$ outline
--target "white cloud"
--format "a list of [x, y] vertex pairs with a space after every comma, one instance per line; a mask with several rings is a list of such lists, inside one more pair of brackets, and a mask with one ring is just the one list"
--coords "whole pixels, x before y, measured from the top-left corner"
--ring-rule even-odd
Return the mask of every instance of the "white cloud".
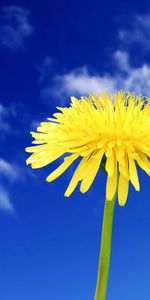
[[133, 16], [131, 22], [128, 22], [129, 26], [128, 25], [128, 29], [120, 30], [119, 33], [119, 37], [121, 41], [128, 45], [137, 44], [139, 44], [140, 48], [140, 50], [145, 51], [150, 50], [150, 15], [148, 14], [144, 14], [146, 15], [137, 15]]
[[130, 70], [129, 61], [129, 57], [127, 52], [119, 50], [118, 50], [114, 53], [114, 57], [117, 69], [121, 69], [120, 70], [128, 72]]
[[70, 72], [66, 73], [62, 75], [55, 76], [53, 80], [53, 85], [46, 85], [42, 91], [43, 98], [48, 98], [52, 95], [58, 98], [64, 99], [68, 96], [72, 96], [73, 95], [78, 96], [85, 95], [92, 92], [100, 92], [107, 88], [108, 92], [112, 92], [118, 89], [122, 89], [128, 91], [139, 93], [146, 95], [150, 95], [150, 65], [146, 64], [142, 64], [141, 67], [136, 68], [132, 67], [129, 61], [129, 54], [124, 51], [118, 50], [113, 54], [112, 58], [115, 65], [115, 72], [112, 74], [106, 74], [101, 75], [97, 74], [93, 75], [89, 72], [87, 67], [83, 67], [78, 69], [75, 69]]
[[150, 66], [146, 64], [144, 64], [139, 68], [134, 68], [129, 71], [126, 77], [122, 82], [125, 90], [129, 90], [134, 91], [137, 93], [141, 93], [146, 96], [150, 96]]
[[135, 68], [131, 67], [130, 63], [129, 62], [129, 56], [127, 52], [124, 52], [119, 50], [115, 52], [114, 56], [116, 60], [117, 64], [117, 68], [115, 76], [115, 84], [116, 88], [121, 88], [127, 91], [133, 91], [137, 93], [141, 93], [144, 95], [150, 95], [150, 65], [146, 64], [146, 63], [141, 65], [141, 67]]
[[144, 15], [135, 15], [129, 23], [127, 29], [118, 31], [121, 42], [121, 48], [125, 50], [117, 49], [112, 55], [110, 63], [110, 71], [92, 74], [86, 65], [79, 68], [75, 68], [65, 73], [54, 75], [52, 79], [47, 80], [49, 77], [52, 59], [46, 58], [41, 70], [41, 75], [40, 79], [42, 83], [41, 92], [41, 97], [47, 100], [54, 96], [57, 100], [61, 99], [61, 104], [64, 104], [66, 98], [72, 96], [72, 95], [77, 96], [85, 95], [92, 92], [100, 92], [106, 88], [110, 93], [118, 89], [144, 94], [149, 96], [150, 92], [150, 66], [144, 59], [140, 66], [140, 60], [138, 67], [132, 66], [132, 52], [130, 52], [131, 48], [127, 46], [136, 44], [139, 50], [144, 51], [150, 51], [150, 14]]
[[6, 134], [16, 134], [17, 130], [13, 128], [12, 124], [12, 120], [16, 118], [18, 114], [18, 105], [17, 105], [14, 103], [8, 106], [4, 106], [0, 101], [0, 128], [1, 132], [0, 139], [1, 139], [5, 138]]
[[44, 60], [43, 62], [39, 67], [38, 65], [38, 70], [40, 73], [39, 81], [42, 82], [46, 80], [50, 81], [48, 80], [50, 80], [49, 76], [50, 76], [53, 63], [54, 62], [51, 57], [47, 56]]
[[0, 186], [0, 210], [2, 210], [8, 213], [14, 214], [14, 209], [12, 204], [8, 193], [6, 189], [1, 185]]
[[30, 36], [33, 31], [33, 26], [30, 24], [29, 19], [29, 12], [26, 10], [20, 7], [16, 6], [4, 6], [2, 9], [1, 20], [2, 26], [1, 24], [0, 33], [0, 42], [3, 46], [7, 47], [12, 50], [16, 50], [22, 48], [24, 44], [25, 39], [29, 36]]
[[[15, 213], [11, 200], [11, 191], [13, 188], [15, 183], [20, 182], [26, 182], [29, 176], [36, 177], [32, 171], [27, 168], [23, 167], [21, 164], [21, 167], [17, 161], [17, 163], [9, 161], [0, 156], [0, 209], [6, 210]], [[16, 134], [16, 132], [13, 128], [11, 124], [12, 118], [16, 118], [18, 116], [17, 107], [15, 104], [13, 104], [9, 106], [4, 106], [4, 105], [0, 103], [0, 128], [1, 132], [0, 139], [4, 138], [9, 134]]]
[[12, 203], [10, 194], [9, 189], [10, 189], [9, 185], [11, 184], [11, 189], [13, 184], [18, 181], [22, 180], [23, 174], [22, 173], [19, 167], [13, 163], [11, 163], [4, 159], [0, 157], [0, 210], [15, 214], [15, 211]]
[[[4, 210], [10, 213], [15, 213], [12, 202], [10, 196], [9, 189], [9, 185], [11, 182], [11, 184], [16, 182], [22, 178], [20, 170], [15, 164], [9, 162], [2, 158], [0, 158], [0, 210]], [[6, 185], [6, 181], [7, 183], [7, 188]]]
[[11, 162], [1, 157], [0, 158], [0, 210], [2, 209], [12, 213], [13, 211], [13, 215], [15, 214], [15, 210], [13, 207], [12, 201], [11, 198], [11, 191], [13, 191], [14, 186], [19, 183], [22, 182], [22, 183], [26, 183], [26, 179], [27, 181], [30, 177], [30, 180], [33, 176], [34, 179], [37, 178], [34, 172], [26, 167], [25, 166], [25, 161], [24, 164], [24, 168], [22, 165], [21, 167], [17, 164], [13, 162]]
[[0, 103], [0, 115], [6, 114], [5, 113], [6, 111], [3, 105]]
[[8, 111], [5, 106], [0, 103], [0, 129], [6, 132], [10, 130], [11, 129], [9, 124], [6, 120], [6, 119], [8, 115]]
[[83, 67], [79, 69], [76, 69], [62, 76], [59, 76], [55, 77], [55, 84], [59, 86], [59, 90], [58, 93], [70, 93], [74, 92], [76, 94], [85, 94], [93, 92], [99, 92], [103, 91], [106, 86], [109, 91], [112, 91], [114, 87], [114, 80], [107, 74], [102, 76], [98, 75], [91, 75], [88, 70], [87, 67]]
[[16, 165], [12, 164], [5, 160], [1, 158], [0, 159], [0, 176], [3, 176], [7, 178], [8, 180], [12, 182], [17, 180], [19, 176], [19, 172], [20, 174], [18, 167]]
[[46, 99], [50, 98], [51, 95], [55, 95], [57, 97], [61, 98], [65, 97], [69, 95], [84, 95], [93, 92], [102, 92], [106, 87], [109, 92], [113, 91], [114, 87], [114, 79], [106, 73], [104, 76], [96, 75], [91, 75], [86, 66], [84, 66], [84, 67], [72, 70], [71, 72], [64, 74], [60, 76], [60, 75], [55, 76], [53, 80], [53, 87], [48, 84], [43, 88], [41, 93], [42, 97]]

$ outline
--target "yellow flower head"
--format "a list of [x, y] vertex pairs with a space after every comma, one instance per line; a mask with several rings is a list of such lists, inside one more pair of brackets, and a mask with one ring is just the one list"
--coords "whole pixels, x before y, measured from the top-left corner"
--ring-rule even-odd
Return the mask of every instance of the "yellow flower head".
[[26, 148], [26, 151], [33, 153], [27, 160], [27, 164], [31, 164], [33, 168], [40, 168], [52, 162], [64, 154], [67, 154], [62, 164], [45, 179], [49, 182], [57, 178], [78, 158], [80, 158], [79, 164], [75, 171], [73, 176], [65, 193], [65, 197], [70, 195], [80, 181], [80, 191], [84, 193], [89, 189], [100, 167], [103, 165], [107, 173], [106, 196], [107, 200], [111, 201], [115, 193], [118, 183], [118, 200], [120, 205], [124, 205], [127, 200], [129, 180], [138, 192], [140, 188], [137, 170], [138, 165], [150, 176], [150, 164], [149, 160], [150, 154], [150, 99], [130, 93], [127, 94], [122, 91], [118, 91], [114, 95], [109, 96], [106, 91], [100, 96], [91, 95], [87, 97], [82, 97], [81, 99], [71, 98], [71, 106], [68, 108], [58, 108], [59, 112], [54, 114], [54, 118], [49, 118], [47, 122], [42, 122], [35, 132], [30, 133], [34, 139], [33, 143], [38, 145]]

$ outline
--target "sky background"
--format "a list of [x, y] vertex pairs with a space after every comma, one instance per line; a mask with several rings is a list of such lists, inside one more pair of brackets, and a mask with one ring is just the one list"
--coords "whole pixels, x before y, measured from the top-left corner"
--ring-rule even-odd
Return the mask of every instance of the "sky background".
[[[37, 127], [38, 123], [51, 116], [56, 111], [55, 107], [69, 105], [69, 98], [73, 95], [78, 96], [85, 95], [89, 92], [100, 91], [107, 87], [109, 93], [120, 88], [150, 96], [150, 1], [101, 1], [97, 0], [89, 1], [73, 0], [37, 1], [1, 1], [0, 13], [0, 175], [0, 298], [4, 300], [93, 300], [96, 281], [102, 218], [105, 193], [106, 175], [100, 171], [89, 191], [85, 194], [80, 194], [78, 187], [69, 199], [63, 196], [76, 164], [57, 180], [49, 184], [45, 180], [48, 174], [59, 164], [60, 160], [55, 162], [51, 165], [38, 170], [33, 170], [25, 165], [25, 161], [28, 156], [23, 149], [31, 144], [31, 138], [29, 132]], [[123, 209], [116, 204], [113, 235], [112, 255], [107, 300], [134, 300], [150, 300], [150, 199], [149, 190], [150, 182], [148, 176], [144, 172], [139, 171], [141, 190], [138, 194], [131, 185], [127, 203]]]

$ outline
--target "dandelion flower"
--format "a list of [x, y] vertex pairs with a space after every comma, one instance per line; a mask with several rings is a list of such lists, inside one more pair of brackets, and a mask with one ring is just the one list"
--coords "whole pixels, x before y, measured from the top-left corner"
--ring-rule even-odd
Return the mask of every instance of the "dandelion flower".
[[62, 155], [66, 155], [62, 164], [51, 173], [46, 179], [49, 183], [58, 177], [76, 160], [80, 160], [66, 191], [64, 196], [70, 196], [80, 181], [80, 190], [83, 194], [89, 189], [93, 182], [100, 167], [107, 173], [106, 194], [102, 231], [100, 256], [96, 289], [94, 300], [105, 300], [107, 287], [110, 260], [112, 229], [115, 199], [118, 194], [119, 205], [124, 206], [126, 202], [128, 194], [129, 182], [134, 186], [135, 190], [139, 191], [140, 187], [137, 169], [140, 167], [150, 176], [150, 99], [131, 93], [127, 93], [119, 91], [109, 96], [105, 90], [102, 95], [91, 95], [77, 99], [72, 96], [70, 107], [62, 108], [58, 107], [59, 112], [55, 113], [47, 122], [42, 122], [36, 132], [32, 132], [33, 142], [34, 146], [26, 148], [26, 151], [33, 154], [27, 159], [27, 164], [31, 164], [32, 168], [40, 168], [45, 166], [56, 160]]
[[40, 168], [52, 162], [64, 154], [66, 154], [63, 163], [45, 179], [50, 182], [58, 177], [78, 158], [80, 158], [80, 162], [73, 176], [65, 193], [65, 196], [70, 196], [80, 181], [80, 190], [83, 194], [90, 188], [101, 165], [105, 163], [105, 169], [107, 173], [106, 193], [106, 197], [108, 201], [112, 200], [116, 190], [117, 182], [117, 173], [119, 173], [118, 190], [118, 200], [120, 205], [125, 205], [128, 193], [129, 180], [138, 192], [140, 188], [137, 170], [137, 165], [141, 167], [150, 176], [150, 163], [148, 159], [150, 155], [150, 100], [130, 93], [126, 94], [121, 90], [110, 97], [105, 91], [101, 96], [95, 96], [83, 97], [79, 100], [73, 97], [71, 99], [71, 106], [68, 108], [62, 108], [58, 107], [59, 112], [54, 114], [54, 118], [49, 118], [47, 122], [42, 122], [36, 132], [32, 132], [32, 137], [36, 140], [32, 142], [37, 146], [27, 147], [25, 151], [33, 153], [27, 160], [27, 164], [31, 164], [32, 168]]

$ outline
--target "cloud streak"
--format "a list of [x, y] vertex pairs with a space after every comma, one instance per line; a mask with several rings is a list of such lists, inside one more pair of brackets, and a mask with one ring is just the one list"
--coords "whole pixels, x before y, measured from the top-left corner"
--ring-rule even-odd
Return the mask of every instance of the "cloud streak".
[[0, 159], [0, 210], [2, 210], [8, 213], [14, 213], [14, 209], [11, 201], [10, 196], [8, 192], [8, 190], [5, 186], [3, 182], [4, 177], [5, 178], [10, 182], [17, 180], [18, 176], [17, 171], [15, 170], [13, 165], [9, 163], [5, 160], [1, 158]]
[[137, 15], [133, 16], [128, 28], [129, 29], [123, 29], [119, 31], [119, 39], [125, 44], [129, 46], [130, 45], [136, 44], [139, 45], [142, 51], [149, 51], [150, 49], [150, 15], [148, 14], [144, 14], [146, 15]]
[[48, 101], [51, 97], [56, 98], [63, 104], [67, 101], [64, 100], [72, 95], [80, 97], [81, 95], [85, 95], [89, 93], [100, 92], [106, 88], [107, 88], [108, 92], [113, 92], [117, 89], [122, 89], [128, 91], [149, 95], [150, 87], [150, 65], [145, 61], [141, 62], [138, 67], [132, 66], [132, 55], [131, 46], [137, 45], [139, 50], [145, 52], [145, 51], [150, 52], [150, 15], [134, 15], [128, 25], [127, 29], [121, 29], [118, 34], [121, 44], [114, 52], [110, 58], [110, 71], [105, 72], [105, 70], [99, 74], [99, 72], [91, 73], [88, 65], [85, 65], [62, 74], [57, 74], [50, 78], [50, 74], [52, 59], [50, 58], [46, 58], [40, 70], [41, 74], [40, 80], [41, 84], [41, 98]]
[[0, 159], [0, 177], [2, 176], [6, 178], [11, 182], [12, 182], [16, 181], [19, 177], [19, 169], [13, 164], [12, 164], [1, 158]]
[[10, 214], [14, 214], [14, 209], [10, 199], [10, 197], [6, 189], [7, 188], [4, 188], [1, 184], [0, 186], [0, 210], [2, 210]]
[[9, 106], [4, 106], [0, 101], [0, 129], [2, 133], [0, 136], [0, 139], [5, 138], [6, 135], [11, 133], [15, 133], [15, 131], [12, 127], [11, 122], [15, 117], [16, 119], [17, 114], [17, 110], [14, 104], [13, 104]]
[[[14, 214], [15, 212], [11, 199], [9, 191], [9, 184], [15, 183], [16, 182], [22, 178], [21, 173], [19, 169], [15, 164], [11, 163], [6, 160], [2, 158], [0, 158], [0, 210], [2, 210], [9, 213]], [[6, 185], [6, 179], [7, 181], [7, 188]]]
[[5, 133], [10, 131], [11, 129], [10, 125], [9, 124], [6, 120], [9, 114], [8, 111], [5, 106], [0, 103], [0, 129], [5, 132]]
[[77, 96], [85, 95], [89, 93], [102, 92], [106, 88], [110, 93], [120, 88], [124, 90], [138, 93], [142, 93], [145, 95], [149, 95], [150, 87], [150, 66], [147, 64], [142, 64], [141, 67], [135, 68], [131, 66], [129, 59], [129, 54], [125, 51], [117, 50], [112, 57], [113, 64], [115, 65], [115, 70], [113, 74], [104, 73], [103, 75], [95, 74], [91, 74], [87, 66], [82, 67], [61, 75], [54, 76], [52, 84], [47, 83], [42, 90], [41, 93], [43, 99], [50, 99], [51, 96], [61, 99], [65, 99], [66, 97], [74, 95]]
[[88, 93], [101, 91], [105, 88], [107, 87], [108, 91], [112, 92], [114, 85], [114, 79], [112, 78], [108, 75], [107, 74], [103, 76], [97, 75], [91, 75], [87, 67], [85, 66], [80, 68], [72, 70], [71, 72], [63, 74], [64, 75], [58, 75], [53, 78], [53, 84], [51, 87], [49, 84], [44, 87], [41, 92], [42, 98], [47, 99], [51, 97], [51, 95], [53, 95], [58, 98], [62, 98], [67, 96], [70, 95], [79, 95], [88, 94]]
[[0, 44], [5, 47], [9, 48], [11, 50], [15, 51], [19, 49], [23, 48], [25, 39], [31, 35], [33, 31], [33, 26], [30, 24], [29, 19], [29, 12], [26, 10], [18, 6], [5, 6], [2, 8], [2, 12], [0, 20], [1, 20], [0, 37]]

